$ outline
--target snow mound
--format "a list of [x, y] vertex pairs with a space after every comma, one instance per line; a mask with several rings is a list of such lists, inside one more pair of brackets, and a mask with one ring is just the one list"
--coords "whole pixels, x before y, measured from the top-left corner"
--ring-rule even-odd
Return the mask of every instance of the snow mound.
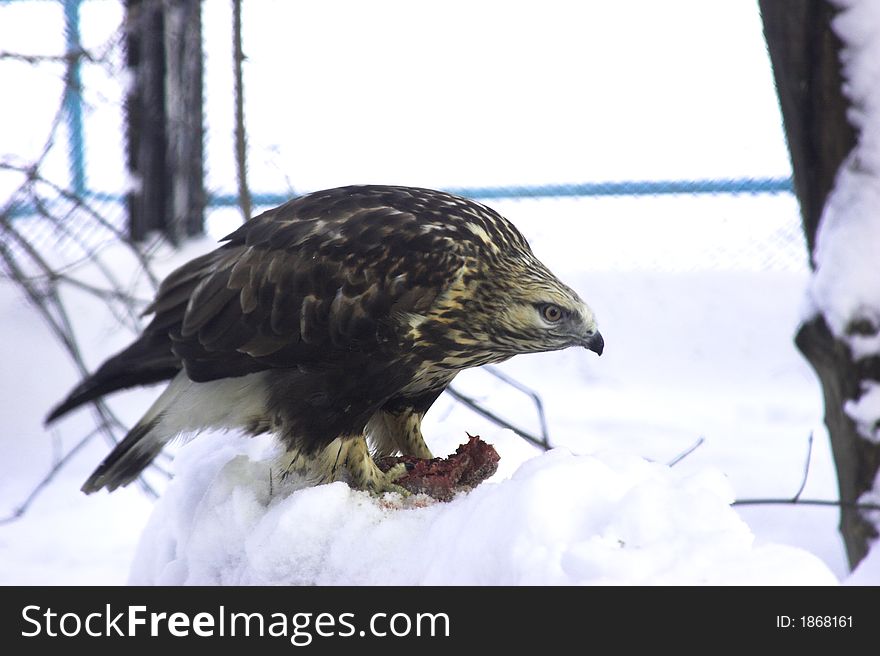
[[818, 558], [797, 548], [774, 545], [757, 546], [749, 528], [729, 505], [733, 497], [727, 479], [713, 470], [682, 476], [674, 469], [617, 452], [582, 457], [557, 449], [525, 462], [510, 478], [489, 482], [444, 504], [421, 496], [404, 499], [392, 494], [379, 499], [340, 483], [297, 489], [292, 485], [270, 485], [269, 464], [275, 449], [270, 438], [249, 439], [233, 435], [210, 435], [195, 440], [180, 450], [175, 460], [176, 476], [157, 505], [143, 534], [130, 575], [131, 584], [467, 584], [836, 584], [836, 578]]

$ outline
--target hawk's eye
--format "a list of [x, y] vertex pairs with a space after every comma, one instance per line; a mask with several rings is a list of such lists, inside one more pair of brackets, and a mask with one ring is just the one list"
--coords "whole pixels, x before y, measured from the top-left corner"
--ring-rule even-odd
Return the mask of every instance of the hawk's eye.
[[540, 307], [540, 313], [543, 319], [551, 323], [555, 323], [562, 319], [564, 312], [559, 306], [551, 304], [545, 304]]

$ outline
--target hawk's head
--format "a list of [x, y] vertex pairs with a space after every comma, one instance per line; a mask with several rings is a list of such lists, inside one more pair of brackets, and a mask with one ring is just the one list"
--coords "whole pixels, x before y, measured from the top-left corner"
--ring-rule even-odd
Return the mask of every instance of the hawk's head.
[[532, 256], [522, 256], [505, 268], [502, 276], [488, 280], [482, 291], [489, 296], [497, 296], [502, 302], [491, 303], [495, 306], [485, 327], [489, 341], [503, 349], [509, 349], [517, 353], [551, 351], [574, 346], [582, 346], [601, 355], [604, 348], [604, 341], [598, 329], [595, 316], [591, 308], [571, 289], [558, 280], [547, 268]]
[[491, 273], [483, 277], [475, 287], [471, 302], [479, 311], [472, 313], [471, 333], [482, 338], [487, 346], [509, 357], [516, 354], [558, 350], [573, 346], [582, 346], [601, 355], [604, 348], [604, 341], [591, 308], [570, 288], [560, 281], [526, 249], [519, 250], [508, 252], [491, 266]]
[[419, 325], [419, 332], [425, 343], [436, 347], [441, 356], [435, 360], [453, 368], [462, 368], [506, 360], [514, 355], [557, 350], [573, 346], [582, 346], [601, 355], [604, 345], [593, 311], [572, 289], [563, 283], [536, 258], [526, 240], [509, 221], [485, 206], [467, 200], [467, 211], [452, 215], [456, 232], [455, 237], [447, 242], [451, 250], [457, 250], [466, 263], [455, 281], [438, 300], [427, 321]]

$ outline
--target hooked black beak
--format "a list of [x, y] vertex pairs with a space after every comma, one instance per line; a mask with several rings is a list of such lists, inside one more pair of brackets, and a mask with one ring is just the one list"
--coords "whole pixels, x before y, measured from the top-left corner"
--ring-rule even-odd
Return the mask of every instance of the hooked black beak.
[[593, 335], [585, 339], [583, 342], [584, 347], [595, 352], [598, 356], [602, 355], [604, 348], [604, 340], [600, 332], [596, 331]]

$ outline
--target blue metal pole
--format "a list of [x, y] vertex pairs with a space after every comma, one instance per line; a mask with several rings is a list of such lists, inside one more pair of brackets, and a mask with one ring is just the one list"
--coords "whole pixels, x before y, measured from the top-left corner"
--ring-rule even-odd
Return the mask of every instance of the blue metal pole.
[[82, 0], [61, 0], [64, 8], [66, 41], [66, 49], [70, 57], [68, 61], [67, 84], [64, 101], [68, 131], [68, 149], [73, 191], [80, 196], [84, 196], [87, 192], [86, 168], [84, 146], [83, 107], [81, 91], [81, 58], [75, 54], [81, 50], [80, 35], [80, 8]]
[[[470, 198], [485, 200], [500, 199], [552, 198], [569, 197], [611, 197], [677, 195], [707, 195], [727, 194], [734, 195], [789, 194], [793, 192], [792, 178], [775, 177], [761, 178], [700, 179], [690, 180], [628, 181], [561, 184], [446, 188], [445, 191]], [[294, 197], [296, 193], [258, 193], [252, 193], [254, 206], [278, 205]], [[209, 198], [209, 207], [236, 206], [238, 201], [234, 194], [215, 194]]]
[[[793, 194], [793, 186], [790, 178], [746, 178], [651, 181], [633, 181], [513, 186], [503, 187], [471, 187], [447, 188], [446, 191], [474, 199], [510, 199], [613, 196], [622, 197], [673, 195], [760, 195]], [[282, 204], [302, 192], [290, 191], [286, 192], [256, 192], [252, 194], [253, 206], [273, 206]], [[221, 194], [209, 195], [207, 207], [212, 208], [238, 206], [237, 194]], [[93, 201], [122, 203], [126, 198], [121, 194], [90, 190], [89, 196]], [[13, 212], [13, 216], [33, 214], [33, 207], [21, 207]]]
[[504, 187], [468, 187], [447, 189], [450, 193], [479, 199], [507, 199], [573, 197], [640, 196], [715, 194], [772, 194], [792, 192], [792, 182], [790, 178], [737, 178], [733, 179], [713, 179], [604, 182], [565, 184], [533, 185]]

